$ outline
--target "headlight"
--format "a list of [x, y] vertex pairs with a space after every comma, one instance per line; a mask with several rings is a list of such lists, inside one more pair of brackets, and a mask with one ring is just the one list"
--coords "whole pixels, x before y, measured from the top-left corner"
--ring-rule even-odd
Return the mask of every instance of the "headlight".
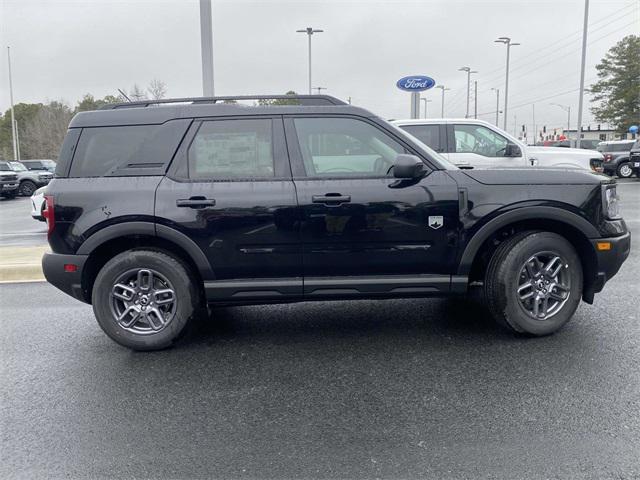
[[607, 184], [602, 186], [602, 198], [603, 212], [606, 218], [613, 220], [620, 218], [619, 207], [619, 199], [616, 188], [616, 184]]

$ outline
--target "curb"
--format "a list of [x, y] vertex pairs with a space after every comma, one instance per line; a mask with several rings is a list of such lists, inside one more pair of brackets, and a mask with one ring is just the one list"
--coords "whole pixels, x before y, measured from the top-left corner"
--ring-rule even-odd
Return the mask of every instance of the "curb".
[[42, 271], [41, 262], [42, 257], [45, 251], [49, 249], [46, 245], [37, 247], [0, 247], [0, 282], [4, 283], [30, 281], [44, 281], [45, 279]]

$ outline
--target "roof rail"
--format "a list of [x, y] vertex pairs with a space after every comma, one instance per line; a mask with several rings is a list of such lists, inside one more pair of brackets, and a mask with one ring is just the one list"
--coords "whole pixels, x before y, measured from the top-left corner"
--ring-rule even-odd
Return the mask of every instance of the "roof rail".
[[110, 104], [99, 107], [99, 110], [130, 108], [143, 108], [156, 105], [178, 103], [203, 104], [214, 104], [226, 101], [257, 100], [299, 100], [298, 105], [307, 106], [336, 105], [347, 105], [347, 103], [339, 99], [329, 95], [249, 95], [247, 96], [227, 96], [205, 97], [192, 97], [154, 100], [147, 100]]

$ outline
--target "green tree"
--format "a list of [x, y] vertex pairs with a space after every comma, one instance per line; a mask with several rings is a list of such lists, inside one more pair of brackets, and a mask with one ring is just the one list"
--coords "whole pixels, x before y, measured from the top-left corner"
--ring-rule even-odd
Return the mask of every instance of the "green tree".
[[42, 105], [36, 115], [27, 123], [20, 136], [21, 152], [21, 157], [25, 159], [43, 158], [46, 159], [56, 159], [67, 131], [68, 126], [74, 113], [68, 105], [60, 102], [52, 101], [45, 105]]
[[597, 120], [611, 124], [620, 132], [626, 132], [630, 125], [640, 123], [640, 36], [631, 35], [624, 38], [611, 48], [596, 67], [598, 77], [598, 81], [590, 87], [592, 94], [592, 105], [591, 110]]
[[[24, 144], [23, 135], [26, 127], [37, 114], [43, 105], [40, 103], [35, 104], [19, 103], [14, 106], [14, 113], [16, 122], [18, 126], [18, 132], [20, 139], [21, 152]], [[2, 115], [0, 115], [0, 159], [13, 159], [13, 146], [11, 122], [11, 113], [9, 109]]]
[[[299, 105], [299, 99], [293, 98], [291, 99], [264, 99], [258, 100], [258, 104], [262, 106], [279, 105]], [[291, 90], [287, 91], [285, 95], [292, 96], [298, 95], [295, 91]]]

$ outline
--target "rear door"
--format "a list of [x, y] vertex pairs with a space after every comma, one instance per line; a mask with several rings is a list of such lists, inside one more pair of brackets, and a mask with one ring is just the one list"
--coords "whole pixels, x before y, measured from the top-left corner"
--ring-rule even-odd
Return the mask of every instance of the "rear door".
[[296, 194], [284, 140], [282, 118], [278, 116], [247, 116], [245, 117], [201, 119], [194, 122], [182, 143], [169, 172], [158, 187], [156, 198], [156, 223], [180, 231], [193, 240], [207, 257], [215, 277], [204, 280], [209, 300], [243, 300], [276, 298], [286, 295], [302, 294], [302, 267]]

